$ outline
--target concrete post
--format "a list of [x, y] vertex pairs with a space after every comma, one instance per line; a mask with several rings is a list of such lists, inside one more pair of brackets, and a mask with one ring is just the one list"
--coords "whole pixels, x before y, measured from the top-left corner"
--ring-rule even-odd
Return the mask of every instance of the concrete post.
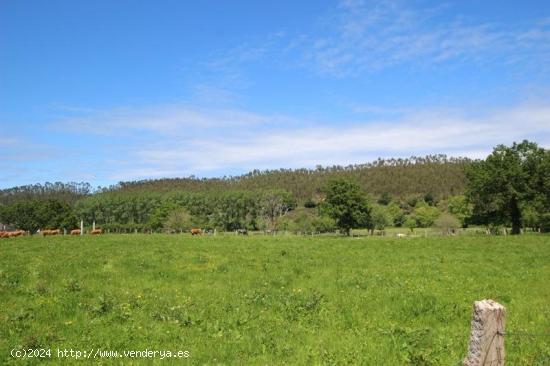
[[81, 220], [80, 227], [80, 235], [83, 235], [84, 231], [83, 220]]
[[492, 300], [474, 301], [473, 315], [472, 316], [470, 341], [468, 350], [468, 354], [463, 363], [464, 366], [504, 366], [504, 360], [505, 356], [504, 347], [504, 335], [506, 311], [505, 307], [498, 303]]

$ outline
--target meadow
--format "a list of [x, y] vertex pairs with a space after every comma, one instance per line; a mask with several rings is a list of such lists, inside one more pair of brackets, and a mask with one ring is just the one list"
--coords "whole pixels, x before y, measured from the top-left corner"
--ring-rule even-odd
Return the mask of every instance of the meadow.
[[[340, 237], [258, 236], [240, 237], [229, 235], [193, 237], [186, 235], [137, 234], [72, 237], [26, 237], [0, 241], [0, 364], [83, 364], [84, 360], [51, 358], [16, 359], [10, 356], [11, 349], [136, 350], [180, 350], [189, 352], [189, 357], [182, 359], [105, 358], [93, 360], [96, 364], [280, 365], [458, 365], [466, 354], [473, 300], [491, 298], [507, 306], [507, 332], [550, 333], [550, 237], [541, 235], [495, 237], [483, 236], [398, 238], [382, 237]], [[507, 365], [550, 365], [550, 336], [506, 336]]]

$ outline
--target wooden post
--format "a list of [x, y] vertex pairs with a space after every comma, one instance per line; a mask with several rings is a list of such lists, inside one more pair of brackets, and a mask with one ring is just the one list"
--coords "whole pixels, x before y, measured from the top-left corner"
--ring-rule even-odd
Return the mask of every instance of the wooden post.
[[84, 231], [83, 220], [81, 220], [80, 227], [80, 235], [83, 235]]
[[506, 310], [504, 306], [492, 300], [482, 300], [474, 302], [473, 312], [471, 324], [471, 329], [470, 342], [468, 350], [468, 354], [463, 363], [464, 366], [504, 366], [504, 360], [505, 356], [504, 347], [504, 334]]

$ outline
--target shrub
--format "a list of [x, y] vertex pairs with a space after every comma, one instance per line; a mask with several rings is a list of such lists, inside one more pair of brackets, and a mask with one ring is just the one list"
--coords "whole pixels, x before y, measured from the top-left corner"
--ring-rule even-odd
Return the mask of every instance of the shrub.
[[433, 226], [439, 229], [443, 232], [448, 234], [459, 228], [461, 225], [460, 221], [455, 217], [454, 216], [447, 213], [443, 213], [436, 219]]

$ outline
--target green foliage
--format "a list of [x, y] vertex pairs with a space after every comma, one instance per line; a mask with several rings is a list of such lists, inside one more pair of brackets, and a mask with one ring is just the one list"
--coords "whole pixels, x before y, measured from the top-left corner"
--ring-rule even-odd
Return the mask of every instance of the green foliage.
[[54, 200], [73, 205], [76, 201], [93, 193], [93, 189], [89, 183], [82, 182], [80, 183], [73, 182], [67, 183], [57, 182], [53, 183], [47, 182], [43, 184], [38, 184], [21, 186], [10, 188], [0, 190], [0, 205], [10, 205], [19, 202], [33, 200], [45, 201], [48, 200]]
[[539, 216], [538, 223], [540, 230], [545, 233], [550, 233], [550, 213], [544, 213]]
[[388, 192], [383, 192], [377, 201], [378, 204], [386, 206], [390, 204], [392, 200], [392, 197], [390, 193]]
[[459, 220], [462, 227], [466, 227], [469, 219], [471, 218], [473, 211], [473, 207], [468, 201], [467, 197], [463, 195], [456, 195], [458, 196], [453, 196], [449, 198], [448, 203], [448, 211], [453, 215]]
[[182, 209], [176, 209], [169, 213], [164, 224], [163, 223], [163, 228], [172, 231], [187, 231], [194, 227], [201, 226], [196, 224], [193, 219], [191, 215], [186, 211]]
[[411, 232], [414, 232], [414, 230], [417, 226], [417, 221], [414, 217], [408, 216], [405, 221], [405, 226], [410, 229]]
[[371, 211], [371, 222], [372, 220], [371, 228], [378, 230], [384, 230], [388, 226], [393, 225], [393, 218], [390, 212], [386, 206], [374, 205]]
[[[522, 226], [537, 231], [542, 229], [545, 213], [550, 212], [550, 151], [538, 148], [536, 144], [525, 141], [512, 147], [498, 146], [485, 161], [473, 162], [466, 159], [448, 159], [444, 156], [429, 156], [421, 158], [379, 160], [373, 163], [343, 167], [337, 166], [324, 168], [291, 170], [255, 171], [241, 176], [210, 179], [189, 178], [126, 182], [107, 188], [93, 190], [87, 183], [47, 183], [0, 190], [0, 215], [4, 223], [22, 225], [27, 228], [56, 227], [69, 229], [76, 226], [82, 218], [88, 226], [94, 221], [104, 229], [115, 232], [162, 230], [170, 214], [176, 210], [183, 210], [189, 213], [198, 226], [230, 231], [242, 228], [275, 230], [282, 226], [294, 225], [295, 218], [282, 219], [296, 207], [296, 202], [303, 202], [306, 208], [314, 208], [316, 204], [324, 200], [323, 193], [327, 183], [336, 180], [354, 180], [361, 190], [377, 198], [380, 205], [386, 207], [387, 215], [377, 212], [376, 225], [364, 209], [363, 217], [349, 216], [338, 224], [343, 233], [348, 233], [352, 226], [369, 228], [405, 225], [407, 215], [417, 217], [417, 225], [423, 227], [430, 226], [435, 221], [435, 211], [423, 207], [437, 207], [456, 216], [464, 227], [470, 224], [482, 224], [497, 227], [512, 224], [514, 234]], [[469, 180], [468, 193], [464, 194], [466, 169]], [[321, 204], [319, 210], [326, 215], [326, 204]]]
[[54, 199], [49, 199], [46, 201], [39, 203], [37, 215], [40, 219], [42, 228], [47, 228], [54, 229], [58, 228], [65, 229], [72, 229], [78, 226], [78, 221], [70, 205], [61, 201]]
[[416, 226], [422, 228], [427, 228], [432, 226], [441, 213], [436, 207], [430, 206], [422, 201], [419, 201], [414, 211], [414, 216], [416, 220]]
[[319, 233], [329, 233], [334, 232], [337, 230], [337, 226], [335, 220], [327, 216], [316, 216], [312, 221], [313, 229], [314, 227], [314, 232]]
[[406, 219], [406, 215], [405, 213], [400, 207], [397, 203], [393, 202], [387, 206], [387, 211], [391, 218], [391, 225], [398, 227], [404, 226]]
[[78, 202], [76, 206], [77, 215], [87, 222], [95, 220], [97, 224], [104, 228], [114, 231], [128, 231], [148, 229], [159, 231], [163, 228], [172, 212], [184, 210], [192, 217], [191, 225], [206, 228], [217, 228], [223, 231], [231, 231], [242, 228], [253, 229], [258, 229], [265, 224], [265, 228], [275, 229], [279, 219], [287, 213], [295, 208], [296, 204], [293, 196], [288, 192], [281, 190], [271, 190], [263, 192], [244, 192], [232, 191], [208, 194], [177, 192], [118, 191], [106, 192], [92, 196]]
[[307, 208], [313, 208], [317, 207], [317, 204], [313, 199], [309, 198], [304, 202], [304, 207]]
[[[470, 163], [467, 159], [446, 158], [443, 154], [423, 157], [412, 157], [408, 159], [379, 159], [372, 163], [346, 166], [318, 167], [314, 169], [286, 169], [262, 171], [257, 170], [241, 176], [205, 179], [195, 177], [125, 182], [106, 188], [93, 189], [88, 183], [48, 183], [23, 186], [0, 190], [0, 204], [8, 208], [18, 202], [38, 201], [43, 202], [52, 199], [71, 206], [75, 216], [68, 215], [63, 222], [54, 217], [50, 222], [31, 225], [27, 223], [26, 227], [56, 226], [71, 227], [82, 219], [89, 226], [94, 220], [101, 228], [114, 232], [121, 232], [150, 230], [161, 231], [170, 212], [176, 209], [184, 209], [204, 227], [216, 227], [222, 230], [233, 230], [237, 228], [260, 229], [275, 229], [279, 220], [289, 211], [295, 208], [297, 202], [304, 202], [305, 207], [312, 208], [323, 199], [321, 192], [328, 181], [335, 178], [355, 180], [364, 191], [380, 198], [380, 204], [398, 203], [404, 197], [412, 195], [422, 196], [430, 192], [436, 197], [445, 197], [454, 192], [462, 192], [465, 184], [463, 168]], [[267, 197], [274, 191], [285, 192], [282, 206], [277, 193], [271, 200]], [[394, 215], [395, 225], [403, 225], [403, 215]]]
[[262, 193], [259, 203], [259, 211], [261, 215], [266, 221], [268, 224], [268, 229], [276, 229], [277, 220], [281, 217], [285, 215], [290, 211], [295, 208], [296, 204], [295, 200], [289, 192], [282, 190], [273, 190]]
[[308, 209], [298, 209], [293, 212], [282, 219], [279, 224], [279, 230], [287, 230], [297, 234], [309, 234], [335, 232], [336, 230], [336, 226], [334, 220], [327, 216], [321, 216], [317, 215], [316, 210]]
[[512, 234], [519, 234], [522, 221], [522, 208], [530, 205], [546, 211], [550, 208], [550, 195], [547, 190], [550, 188], [548, 168], [550, 168], [550, 151], [539, 148], [535, 143], [524, 141], [519, 144], [515, 143], [510, 147], [499, 145], [493, 151], [484, 161], [475, 162], [469, 166], [466, 172], [468, 183], [467, 196], [474, 206], [473, 214], [478, 220], [487, 224], [498, 225], [512, 224]]
[[334, 219], [338, 228], [348, 236], [352, 228], [366, 227], [369, 228], [372, 226], [371, 215], [371, 208], [364, 193], [361, 189], [359, 185], [349, 180], [343, 179], [335, 179], [328, 182], [324, 190], [326, 197], [323, 209], [330, 217]]
[[454, 216], [450, 214], [446, 213], [442, 213], [435, 221], [433, 226], [439, 229], [443, 232], [445, 233], [449, 233], [453, 232], [460, 227], [461, 227], [461, 222]]
[[169, 215], [180, 208], [178, 205], [169, 202], [165, 202], [165, 203], [155, 208], [151, 214], [149, 219], [149, 223], [150, 227], [154, 230], [159, 230], [164, 227]]
[[40, 229], [44, 221], [39, 216], [40, 202], [36, 200], [30, 200], [28, 201], [24, 201], [18, 202], [9, 206], [5, 206], [0, 212], [1, 216], [1, 220], [5, 223], [10, 224], [20, 229], [33, 233]]
[[463, 158], [449, 158], [444, 155], [432, 155], [423, 157], [416, 156], [404, 159], [379, 159], [370, 163], [345, 166], [316, 167], [315, 169], [302, 169], [256, 170], [240, 176], [207, 179], [194, 177], [123, 182], [109, 188], [108, 191], [138, 192], [151, 191], [163, 193], [175, 192], [198, 193], [207, 195], [230, 191], [264, 192], [274, 189], [281, 189], [291, 193], [298, 202], [304, 202], [312, 197], [317, 201], [319, 193], [329, 180], [337, 178], [356, 180], [363, 190], [377, 197], [386, 193], [394, 198], [431, 193], [434, 197], [441, 198], [464, 192], [466, 182], [463, 168], [469, 164], [470, 160]]
[[4, 223], [11, 224], [17, 228], [33, 233], [40, 229], [71, 229], [77, 227], [77, 219], [70, 205], [57, 199], [51, 198], [47, 200], [40, 200], [34, 199], [26, 201], [19, 201], [8, 206], [3, 206], [0, 212], [0, 220]]
[[432, 192], [428, 192], [424, 195], [423, 199], [425, 203], [426, 202], [429, 206], [435, 206], [437, 202]]

